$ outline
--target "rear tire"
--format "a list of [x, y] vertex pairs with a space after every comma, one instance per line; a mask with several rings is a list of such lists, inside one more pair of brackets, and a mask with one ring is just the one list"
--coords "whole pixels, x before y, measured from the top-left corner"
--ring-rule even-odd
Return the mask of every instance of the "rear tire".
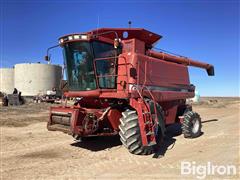
[[185, 138], [195, 138], [200, 136], [202, 132], [201, 131], [202, 126], [201, 121], [201, 119], [198, 113], [191, 111], [186, 111], [188, 112], [184, 113], [184, 119], [182, 125], [182, 132]]
[[138, 122], [138, 116], [135, 110], [126, 110], [126, 111], [122, 113], [122, 118], [120, 118], [120, 122], [121, 124], [119, 126], [120, 131], [119, 133], [121, 142], [122, 142], [124, 146], [128, 149], [130, 153], [137, 155], [148, 155], [153, 153], [154, 149], [154, 146], [146, 147], [142, 145], [140, 130]]

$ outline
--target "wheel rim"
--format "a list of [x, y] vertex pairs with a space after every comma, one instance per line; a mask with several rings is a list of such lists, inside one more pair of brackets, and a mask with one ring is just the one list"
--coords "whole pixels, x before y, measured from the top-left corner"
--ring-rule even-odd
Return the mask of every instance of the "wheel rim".
[[195, 119], [193, 122], [192, 132], [195, 134], [198, 132], [200, 125], [200, 123], [198, 119]]

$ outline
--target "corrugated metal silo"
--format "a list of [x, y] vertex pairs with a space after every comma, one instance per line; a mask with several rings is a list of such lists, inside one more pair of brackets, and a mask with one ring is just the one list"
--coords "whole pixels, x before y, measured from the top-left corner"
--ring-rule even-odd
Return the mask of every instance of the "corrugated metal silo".
[[13, 92], [14, 86], [14, 69], [12, 68], [0, 68], [0, 90], [1, 92], [9, 94]]
[[46, 94], [47, 91], [52, 89], [54, 86], [59, 92], [60, 83], [61, 81], [62, 67], [57, 65], [47, 64], [32, 63], [30, 64], [25, 63], [23, 64], [15, 64], [14, 83], [15, 87], [20, 91], [21, 91], [23, 96], [34, 96], [40, 94]]

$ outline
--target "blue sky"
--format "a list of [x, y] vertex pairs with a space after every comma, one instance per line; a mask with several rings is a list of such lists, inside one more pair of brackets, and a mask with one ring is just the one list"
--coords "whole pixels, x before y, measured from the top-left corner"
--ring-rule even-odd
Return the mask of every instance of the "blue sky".
[[[202, 96], [239, 96], [239, 8], [239, 1], [199, 1], [195, 0], [181, 1], [114, 1], [59, 1], [41, 0], [29, 1], [22, 1], [0, 0], [0, 4], [1, 12], [0, 16], [1, 30], [1, 40], [0, 49], [1, 67], [12, 67], [15, 63], [32, 62], [40, 62], [45, 63], [43, 59], [47, 48], [53, 45], [57, 44], [57, 40], [61, 35], [77, 32], [83, 32], [100, 27], [128, 27], [127, 21], [132, 20], [132, 27], [141, 27], [162, 35], [163, 37], [156, 46], [197, 60], [212, 63], [215, 67], [216, 77], [209, 77], [204, 70], [195, 68], [190, 68], [190, 76], [191, 82], [195, 85]], [[54, 64], [62, 64], [63, 61], [61, 49], [52, 50], [52, 59]]]

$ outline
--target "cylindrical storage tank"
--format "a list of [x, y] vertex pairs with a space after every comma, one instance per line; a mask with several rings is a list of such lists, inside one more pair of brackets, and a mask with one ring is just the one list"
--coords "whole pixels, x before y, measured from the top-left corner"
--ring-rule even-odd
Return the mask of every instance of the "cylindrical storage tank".
[[48, 90], [53, 90], [51, 89], [56, 88], [58, 93], [60, 89], [60, 85], [62, 74], [62, 67], [58, 65], [46, 64], [25, 63], [23, 64], [16, 64], [15, 66], [14, 79], [14, 84], [17, 89], [18, 90], [22, 92], [22, 96], [35, 96], [41, 94], [46, 94]]
[[14, 87], [14, 69], [12, 68], [0, 68], [0, 91], [4, 93], [9, 94], [13, 93]]
[[200, 95], [198, 91], [196, 89], [195, 91], [195, 96], [192, 98], [191, 99], [194, 103], [198, 103], [200, 100]]

